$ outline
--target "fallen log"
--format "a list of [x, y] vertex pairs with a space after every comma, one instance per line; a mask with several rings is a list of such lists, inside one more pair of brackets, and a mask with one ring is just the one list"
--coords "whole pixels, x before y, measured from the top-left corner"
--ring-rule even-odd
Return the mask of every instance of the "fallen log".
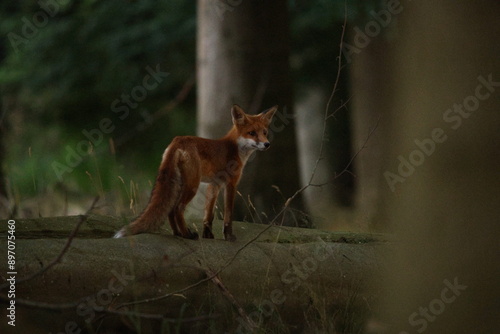
[[[0, 261], [0, 271], [5, 276], [0, 285], [0, 299], [4, 305], [2, 309], [2, 332], [9, 328], [9, 308], [14, 300], [16, 331], [35, 333], [79, 333], [88, 332], [129, 333], [198, 332], [229, 333], [274, 332], [300, 332], [307, 328], [325, 331], [356, 332], [364, 326], [371, 301], [376, 297], [371, 283], [378, 272], [387, 241], [384, 235], [329, 232], [316, 230], [236, 222], [234, 228], [238, 240], [234, 242], [223, 241], [221, 232], [214, 240], [203, 239], [195, 241], [173, 237], [166, 228], [157, 234], [145, 234], [119, 239], [111, 239], [112, 234], [127, 222], [115, 217], [91, 215], [16, 220], [15, 223], [3, 221], [0, 229], [2, 250], [8, 250], [7, 236], [15, 235], [15, 265], [10, 269], [7, 261]], [[6, 279], [15, 276], [15, 285]], [[8, 228], [15, 225], [13, 234]]]

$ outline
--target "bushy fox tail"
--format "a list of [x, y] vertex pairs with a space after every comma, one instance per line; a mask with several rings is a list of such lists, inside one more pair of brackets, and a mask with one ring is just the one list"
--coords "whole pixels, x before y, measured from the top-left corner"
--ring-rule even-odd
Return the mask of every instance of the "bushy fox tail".
[[125, 236], [148, 232], [153, 232], [158, 231], [162, 224], [167, 220], [168, 216], [177, 204], [181, 193], [181, 183], [182, 185], [181, 175], [178, 166], [179, 152], [168, 153], [168, 147], [164, 154], [162, 163], [161, 163], [157, 178], [154, 185], [149, 202], [147, 206], [140, 216], [135, 219], [132, 223], [124, 227], [115, 234], [113, 238], [120, 238]]

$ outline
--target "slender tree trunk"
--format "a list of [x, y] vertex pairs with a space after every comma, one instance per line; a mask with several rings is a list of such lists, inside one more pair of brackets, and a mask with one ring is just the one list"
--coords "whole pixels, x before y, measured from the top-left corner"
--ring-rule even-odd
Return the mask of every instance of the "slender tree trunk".
[[[387, 145], [391, 144], [391, 134], [389, 130], [390, 116], [388, 109], [392, 100], [394, 87], [391, 82], [391, 52], [392, 44], [386, 41], [384, 36], [378, 36], [372, 40], [368, 46], [362, 49], [359, 53], [352, 56], [352, 63], [349, 67], [351, 86], [353, 91], [351, 109], [352, 114], [353, 152], [359, 152], [354, 162], [356, 173], [356, 187], [355, 204], [357, 212], [357, 221], [365, 229], [373, 228], [386, 229], [388, 224], [381, 217], [380, 207], [382, 194], [388, 191], [383, 174], [383, 168], [387, 158]], [[350, 44], [356, 45], [351, 39]]]
[[[341, 70], [338, 69], [339, 60], [336, 56], [341, 52], [339, 48], [341, 40], [344, 34], [343, 21], [334, 23], [334, 29], [330, 29], [326, 47], [330, 56], [316, 61], [321, 64], [323, 72], [314, 74], [314, 82], [309, 81], [298, 84], [296, 88], [298, 97], [296, 107], [297, 121], [300, 125], [297, 130], [300, 163], [301, 181], [303, 186], [308, 185], [310, 181], [314, 185], [304, 190], [304, 199], [309, 213], [315, 226], [327, 229], [339, 229], [343, 230], [352, 228], [350, 219], [345, 219], [351, 215], [353, 187], [353, 177], [351, 159], [352, 155], [351, 144], [350, 114], [347, 102], [350, 96], [348, 77], [345, 59], [341, 58]], [[325, 113], [328, 105], [328, 116], [325, 122]]]
[[312, 183], [321, 184], [327, 183], [320, 187], [310, 187], [304, 191], [304, 201], [306, 205], [308, 213], [310, 214], [315, 225], [322, 228], [332, 228], [333, 222], [330, 218], [336, 213], [335, 196], [331, 182], [334, 177], [334, 169], [332, 165], [330, 156], [324, 151], [315, 171], [316, 162], [319, 158], [321, 143], [323, 136], [325, 106], [328, 100], [328, 92], [322, 87], [309, 87], [302, 89], [303, 96], [296, 104], [297, 121], [302, 125], [297, 130], [301, 179], [302, 185], [307, 185], [311, 180], [311, 176], [313, 176]]
[[[255, 214], [254, 221], [262, 212], [271, 217], [283, 206], [285, 199], [293, 194], [299, 187], [298, 167], [295, 134], [294, 130], [292, 89], [288, 63], [289, 43], [287, 1], [247, 1], [231, 2], [198, 0], [198, 39], [197, 43], [198, 85], [198, 134], [203, 137], [213, 138], [222, 136], [231, 126], [230, 108], [232, 104], [238, 104], [249, 113], [258, 113], [276, 104], [280, 106], [271, 128], [271, 149], [265, 152], [260, 152], [249, 160], [238, 189], [244, 199], [236, 201], [237, 217], [242, 218], [243, 212], [247, 219], [253, 219], [247, 213]], [[299, 197], [295, 203], [300, 209], [301, 201]], [[244, 200], [249, 208], [254, 205], [255, 209], [245, 209]]]

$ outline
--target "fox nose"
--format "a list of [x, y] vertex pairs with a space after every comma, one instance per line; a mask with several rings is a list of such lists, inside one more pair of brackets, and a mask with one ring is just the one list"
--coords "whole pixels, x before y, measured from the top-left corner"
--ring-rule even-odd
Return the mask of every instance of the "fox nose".
[[266, 149], [269, 148], [270, 144], [269, 142], [265, 142], [264, 145], [264, 146]]

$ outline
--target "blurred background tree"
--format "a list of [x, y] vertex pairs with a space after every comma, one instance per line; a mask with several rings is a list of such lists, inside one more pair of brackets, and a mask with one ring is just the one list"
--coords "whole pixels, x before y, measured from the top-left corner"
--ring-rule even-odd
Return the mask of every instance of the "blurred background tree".
[[[174, 136], [191, 134], [213, 137], [220, 136], [229, 126], [228, 110], [231, 103], [238, 103], [251, 112], [259, 112], [276, 103], [290, 116], [284, 132], [275, 135], [272, 151], [257, 156], [242, 181], [239, 219], [252, 219], [250, 212], [272, 215], [294, 191], [308, 182], [319, 153], [320, 142], [325, 139], [325, 148], [313, 183], [327, 183], [321, 187], [311, 187], [294, 203], [295, 208], [308, 214], [292, 223], [332, 228], [331, 220], [343, 220], [342, 212], [348, 212], [345, 226], [351, 224], [356, 186], [354, 164], [340, 178], [335, 175], [345, 168], [358, 148], [354, 143], [351, 123], [349, 70], [343, 69], [330, 111], [340, 108], [329, 121], [323, 138], [324, 110], [336, 78], [340, 39], [344, 17], [351, 23], [364, 22], [370, 10], [380, 5], [377, 1], [281, 1], [272, 11], [265, 2], [246, 3], [202, 0], [198, 5], [179, 1], [71, 1], [62, 3], [47, 0], [37, 3], [22, 1], [0, 5], [2, 45], [6, 54], [0, 68], [0, 81], [3, 103], [6, 155], [3, 163], [7, 190], [11, 199], [11, 210], [19, 210], [18, 215], [75, 214], [95, 193], [106, 197], [104, 210], [109, 213], [130, 215], [137, 214], [147, 200], [163, 150]], [[230, 31], [238, 38], [225, 58], [218, 58], [221, 68], [196, 62], [196, 27], [202, 29], [203, 3], [211, 20], [206, 35], [198, 36], [198, 51], [204, 42], [207, 50], [221, 53], [224, 47], [208, 37], [227, 38]], [[154, 72], [160, 72], [160, 82], [152, 89], [144, 89], [144, 80]], [[198, 108], [194, 90], [190, 84], [198, 67]], [[204, 69], [210, 69], [212, 74], [201, 80]], [[249, 209], [249, 194], [255, 201], [255, 208]], [[203, 95], [219, 103], [204, 103]], [[217, 120], [216, 124], [207, 124], [207, 119]], [[215, 69], [234, 69], [226, 73]]]
[[[412, 4], [401, 13], [400, 38], [392, 50], [392, 60], [383, 82], [396, 82], [387, 107], [388, 121], [385, 171], [397, 172], [400, 156], [413, 163], [414, 171], [406, 170], [404, 183], [398, 182], [392, 191], [383, 183], [383, 213], [398, 241], [391, 249], [383, 279], [377, 280], [383, 286], [382, 303], [375, 308], [384, 321], [392, 325], [388, 332], [471, 333], [497, 333], [500, 329], [498, 320], [500, 287], [498, 280], [500, 269], [498, 263], [500, 227], [498, 223], [500, 200], [500, 180], [498, 176], [500, 161], [500, 66], [499, 21], [500, 5], [498, 1], [484, 0], [464, 3], [448, 0], [437, 2], [428, 0]], [[426, 142], [426, 149], [417, 146], [417, 142]], [[418, 154], [425, 160], [419, 162]]]
[[[130, 180], [154, 179], [159, 159], [165, 147], [174, 135], [191, 133], [195, 130], [194, 97], [189, 95], [183, 105], [164, 116], [161, 122], [153, 122], [155, 113], [166, 105], [195, 73], [195, 6], [181, 1], [158, 2], [152, 1], [138, 2], [117, 0], [104, 3], [96, 1], [42, 2], [46, 7], [30, 1], [2, 4], [1, 17], [2, 44], [8, 52], [0, 71], [4, 113], [9, 121], [8, 155], [5, 165], [10, 191], [16, 202], [58, 189], [80, 199], [97, 192], [104, 193], [117, 186], [118, 176], [122, 177], [128, 190]], [[52, 165], [54, 161], [64, 164], [69, 147], [76, 150], [79, 142], [90, 140], [82, 132], [97, 129], [103, 118], [109, 118], [115, 128], [93, 150], [92, 154], [87, 154], [71, 173], [64, 173], [62, 181], [58, 178]], [[159, 83], [152, 89], [134, 91], [135, 87], [143, 86], [144, 78], [157, 70], [167, 73], [159, 77]], [[136, 91], [136, 100], [130, 95]]]
[[[281, 209], [286, 199], [299, 188], [299, 178], [294, 119], [288, 115], [293, 115], [293, 90], [289, 62], [290, 47], [289, 18], [286, 0], [269, 2], [263, 1], [246, 1], [227, 7], [218, 7], [222, 3], [206, 0], [198, 0], [198, 109], [198, 132], [200, 136], [216, 138], [224, 135], [231, 126], [230, 108], [232, 104], [240, 104], [248, 113], [256, 114], [276, 104], [280, 107], [271, 127], [272, 150], [252, 156], [246, 167], [238, 189], [243, 201], [237, 201], [236, 210], [249, 219], [259, 221], [268, 221], [262, 215], [272, 218]], [[295, 216], [286, 215], [287, 224], [299, 224]], [[296, 208], [302, 208], [300, 198], [295, 203]]]

